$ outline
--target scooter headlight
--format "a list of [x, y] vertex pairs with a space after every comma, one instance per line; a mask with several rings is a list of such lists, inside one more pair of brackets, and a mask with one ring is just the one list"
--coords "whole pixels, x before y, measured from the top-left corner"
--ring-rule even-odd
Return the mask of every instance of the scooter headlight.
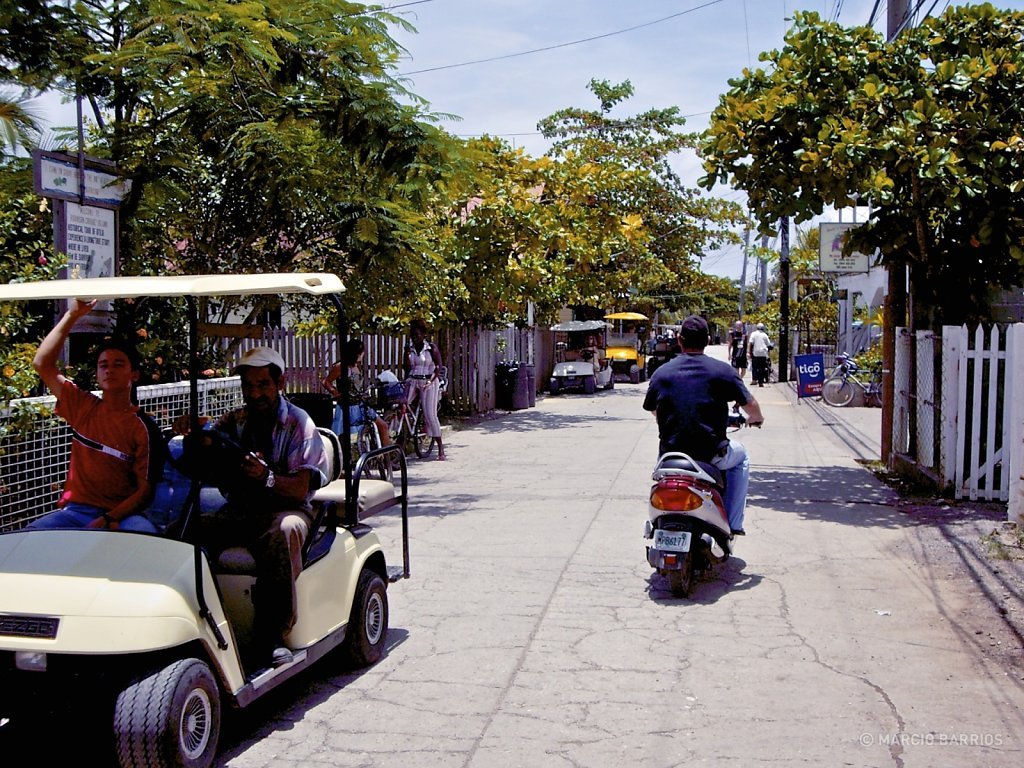
[[689, 511], [700, 508], [704, 502], [703, 498], [688, 487], [671, 485], [660, 485], [653, 490], [650, 501], [652, 506], [656, 509], [664, 511]]

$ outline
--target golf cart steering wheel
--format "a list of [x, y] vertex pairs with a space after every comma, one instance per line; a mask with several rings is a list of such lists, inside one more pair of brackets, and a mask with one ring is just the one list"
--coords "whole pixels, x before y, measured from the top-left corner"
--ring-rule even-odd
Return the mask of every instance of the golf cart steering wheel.
[[186, 435], [184, 453], [180, 461], [179, 471], [194, 479], [198, 479], [206, 483], [217, 484], [234, 480], [239, 476], [244, 459], [250, 452], [234, 439], [215, 429], [206, 429]]

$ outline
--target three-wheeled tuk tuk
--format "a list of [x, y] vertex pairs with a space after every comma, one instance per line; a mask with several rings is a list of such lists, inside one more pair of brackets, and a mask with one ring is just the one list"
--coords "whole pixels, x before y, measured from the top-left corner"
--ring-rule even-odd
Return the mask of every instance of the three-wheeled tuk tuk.
[[600, 388], [611, 389], [614, 385], [613, 371], [606, 352], [608, 323], [601, 320], [575, 320], [556, 324], [550, 328], [555, 334], [555, 350], [556, 362], [549, 384], [549, 392], [553, 395], [568, 391], [581, 391], [590, 395]]
[[[247, 707], [330, 652], [343, 653], [356, 665], [374, 664], [384, 653], [388, 626], [387, 583], [409, 575], [405, 456], [394, 446], [378, 450], [395, 454], [401, 468], [396, 484], [363, 476], [364, 457], [352, 468], [349, 440], [338, 441], [329, 430], [320, 430], [329, 464], [324, 470], [329, 482], [315, 493], [313, 524], [303, 550], [303, 570], [296, 583], [298, 620], [285, 640], [292, 660], [278, 667], [248, 661], [247, 646], [253, 635], [254, 559], [249, 551], [232, 547], [213, 560], [203, 548], [201, 517], [224, 503], [206, 465], [183, 487], [158, 489], [157, 497], [171, 502], [173, 523], [156, 534], [90, 529], [16, 529], [0, 533], [0, 727], [9, 728], [38, 717], [55, 737], [61, 727], [60, 710], [76, 720], [88, 712], [101, 714], [111, 727], [118, 762], [122, 767], [209, 766], [215, 761], [223, 706]], [[237, 274], [98, 278], [0, 285], [0, 300], [168, 298], [181, 298], [190, 323], [190, 409], [194, 432], [200, 431], [197, 381], [199, 332], [198, 299], [209, 297], [299, 293], [329, 299], [338, 313], [338, 338], [345, 339], [340, 280], [332, 274]], [[391, 506], [401, 507], [403, 566], [389, 566], [377, 535], [361, 518]], [[46, 762], [41, 745], [33, 745], [34, 762]], [[189, 462], [174, 465], [188, 474]], [[224, 442], [224, 452], [241, 449]]]

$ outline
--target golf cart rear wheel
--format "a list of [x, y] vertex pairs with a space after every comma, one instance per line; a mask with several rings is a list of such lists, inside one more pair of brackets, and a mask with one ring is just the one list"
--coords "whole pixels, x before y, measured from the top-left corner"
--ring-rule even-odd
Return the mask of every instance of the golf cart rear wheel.
[[198, 659], [190, 658], [178, 661], [124, 688], [117, 697], [114, 713], [114, 731], [117, 759], [121, 768], [170, 768], [175, 765], [190, 768], [209, 768], [216, 754], [221, 722], [220, 694], [213, 675], [207, 664]]
[[344, 650], [350, 661], [357, 667], [364, 667], [375, 663], [382, 657], [387, 634], [389, 614], [386, 585], [380, 575], [365, 568], [360, 574], [344, 642]]
[[594, 394], [596, 390], [596, 376], [589, 376], [583, 380], [583, 390], [585, 394]]

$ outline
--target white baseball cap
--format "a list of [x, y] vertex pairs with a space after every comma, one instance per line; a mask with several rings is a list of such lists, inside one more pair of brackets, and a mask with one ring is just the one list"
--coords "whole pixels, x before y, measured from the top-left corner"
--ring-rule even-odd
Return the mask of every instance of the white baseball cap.
[[283, 373], [285, 369], [285, 364], [283, 358], [278, 352], [268, 347], [256, 347], [245, 352], [234, 368], [233, 374], [238, 374], [240, 369], [244, 367], [264, 367], [270, 365], [274, 365]]

